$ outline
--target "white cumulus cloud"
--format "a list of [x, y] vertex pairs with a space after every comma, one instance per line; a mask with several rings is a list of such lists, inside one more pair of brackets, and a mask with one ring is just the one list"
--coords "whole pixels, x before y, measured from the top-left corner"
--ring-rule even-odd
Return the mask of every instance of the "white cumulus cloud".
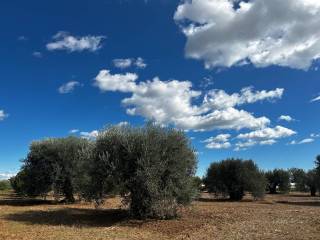
[[[127, 113], [131, 115], [138, 115], [148, 119], [153, 120], [160, 124], [172, 124], [181, 129], [203, 131], [201, 130], [224, 129], [240, 129], [244, 128], [255, 129], [266, 127], [271, 121], [265, 117], [255, 117], [252, 113], [236, 108], [242, 105], [254, 103], [258, 101], [281, 99], [284, 89], [277, 89], [269, 91], [264, 90], [260, 91], [253, 91], [252, 87], [242, 89], [240, 93], [229, 94], [222, 90], [212, 90], [204, 94], [200, 91], [196, 91], [192, 89], [192, 83], [188, 81], [181, 81], [175, 80], [163, 81], [156, 77], [154, 79], [137, 83], [138, 76], [133, 73], [113, 74], [108, 70], [101, 70], [95, 79], [94, 85], [98, 87], [103, 91], [117, 91], [127, 93], [131, 93], [131, 96], [122, 100], [122, 104], [127, 108]], [[200, 104], [193, 104], [196, 100]]]
[[87, 139], [94, 139], [98, 137], [99, 133], [99, 132], [98, 130], [94, 130], [90, 132], [80, 132], [80, 136]]
[[135, 90], [137, 86], [135, 82], [138, 78], [138, 75], [134, 73], [117, 74], [113, 74], [108, 70], [101, 70], [95, 79], [95, 86], [99, 87], [100, 90], [105, 91], [111, 91], [130, 92], [135, 91]]
[[313, 61], [320, 58], [320, 30], [318, 26], [320, 25], [320, 4], [318, 0], [185, 0], [180, 3], [175, 13], [174, 19], [178, 22], [187, 38], [187, 43], [185, 49], [187, 57], [204, 60], [206, 68], [217, 67], [230, 67], [236, 65], [251, 63], [257, 67], [266, 67], [271, 65], [275, 65], [306, 70], [312, 65]]
[[258, 139], [262, 140], [267, 139], [278, 139], [292, 136], [296, 134], [296, 132], [290, 129], [281, 126], [277, 126], [274, 128], [267, 128], [261, 129], [247, 133], [238, 135], [237, 138], [242, 139]]
[[68, 33], [68, 32], [61, 31], [54, 35], [53, 37], [53, 41], [47, 44], [46, 46], [49, 51], [60, 50], [65, 50], [71, 52], [80, 52], [86, 50], [93, 52], [97, 51], [98, 50], [102, 47], [102, 42], [105, 37], [103, 36], [91, 36], [91, 35], [79, 37], [80, 36], [73, 36]]
[[205, 144], [206, 142], [206, 148], [211, 149], [226, 149], [231, 147], [231, 143], [229, 142], [229, 138], [232, 136], [229, 134], [221, 134], [214, 137], [210, 137], [210, 138], [203, 141]]
[[276, 143], [277, 143], [276, 139], [280, 139], [290, 137], [296, 134], [296, 132], [290, 129], [281, 126], [277, 126], [273, 128], [268, 127], [260, 129], [247, 133], [238, 134], [237, 139], [241, 139], [239, 140], [241, 141], [236, 144], [236, 151], [242, 150], [246, 150], [247, 148], [252, 147], [256, 145], [272, 145]]
[[294, 120], [291, 116], [287, 115], [282, 115], [278, 118], [279, 122], [281, 120], [289, 122], [295, 121]]

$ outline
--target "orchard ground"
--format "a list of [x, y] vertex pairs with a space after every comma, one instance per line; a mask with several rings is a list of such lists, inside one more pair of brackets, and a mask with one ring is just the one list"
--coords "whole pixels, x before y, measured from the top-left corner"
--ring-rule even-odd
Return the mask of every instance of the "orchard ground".
[[245, 197], [241, 202], [233, 202], [211, 198], [208, 194], [203, 194], [201, 198], [189, 207], [181, 210], [179, 218], [174, 220], [149, 220], [145, 221], [131, 220], [127, 217], [125, 209], [118, 209], [122, 202], [118, 197], [107, 199], [103, 207], [97, 210], [92, 204], [84, 203], [78, 203], [69, 205], [55, 204], [49, 201], [20, 199], [8, 192], [1, 192], [0, 197], [0, 239], [13, 240], [49, 240], [90, 239], [94, 240], [101, 239], [115, 239], [119, 240], [130, 239], [155, 239], [159, 240], [166, 239], [193, 239], [197, 240], [204, 239], [232, 240], [237, 239], [320, 239], [320, 197], [311, 197], [306, 194], [298, 193], [293, 193], [286, 195], [267, 195], [264, 201], [252, 201], [249, 197]]

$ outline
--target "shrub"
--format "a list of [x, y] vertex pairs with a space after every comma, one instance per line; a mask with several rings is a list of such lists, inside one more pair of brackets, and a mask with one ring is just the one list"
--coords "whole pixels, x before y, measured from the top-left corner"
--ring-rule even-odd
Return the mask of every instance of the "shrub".
[[266, 182], [263, 175], [260, 171], [257, 166], [254, 162], [250, 160], [232, 159], [228, 159], [223, 161], [211, 164], [207, 171], [205, 179], [205, 184], [207, 188], [210, 193], [221, 194], [225, 196], [229, 196], [231, 200], [240, 200], [244, 197], [245, 191], [251, 192], [255, 198], [259, 198], [264, 196], [265, 187]]
[[268, 181], [268, 187], [270, 194], [274, 194], [277, 193], [277, 188], [280, 192], [285, 193], [290, 191], [290, 175], [288, 171], [281, 169], [274, 169], [273, 171], [269, 171], [265, 173], [265, 175]]

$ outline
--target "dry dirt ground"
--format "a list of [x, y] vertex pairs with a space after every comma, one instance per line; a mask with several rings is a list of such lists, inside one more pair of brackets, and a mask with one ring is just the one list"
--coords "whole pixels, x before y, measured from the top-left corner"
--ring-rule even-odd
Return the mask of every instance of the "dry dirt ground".
[[20, 200], [7, 193], [0, 193], [0, 239], [35, 240], [47, 240], [84, 239], [88, 240], [103, 239], [115, 239], [119, 240], [126, 239], [154, 239], [158, 240], [167, 239], [173, 240], [178, 239], [192, 239], [196, 240], [207, 239], [229, 240], [227, 239], [320, 239], [320, 197], [310, 197], [304, 194], [276, 195], [272, 196], [268, 195], [264, 201], [253, 202], [250, 198], [239, 202], [232, 202], [213, 199], [204, 194], [201, 199], [193, 203], [191, 207], [181, 210], [180, 218], [175, 220], [159, 221], [152, 220], [140, 221], [128, 219], [125, 211], [119, 209], [120, 202], [118, 198], [108, 199], [102, 210], [97, 210], [90, 204], [55, 205], [49, 202]]

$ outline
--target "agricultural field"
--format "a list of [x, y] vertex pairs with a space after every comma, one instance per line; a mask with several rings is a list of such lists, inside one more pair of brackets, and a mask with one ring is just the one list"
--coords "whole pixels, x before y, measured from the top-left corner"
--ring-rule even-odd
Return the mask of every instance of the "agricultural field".
[[288, 195], [267, 195], [264, 201], [254, 201], [246, 197], [241, 202], [236, 202], [214, 199], [206, 194], [202, 194], [201, 198], [189, 207], [180, 210], [180, 218], [173, 220], [150, 220], [142, 221], [129, 219], [125, 209], [121, 208], [121, 200], [117, 197], [108, 199], [100, 209], [95, 209], [93, 205], [87, 203], [65, 204], [55, 204], [49, 201], [20, 199], [10, 192], [2, 192], [0, 196], [0, 239], [13, 240], [41, 240], [98, 239], [115, 239], [119, 240], [126, 239], [155, 239], [159, 240], [166, 239], [219, 239], [223, 240], [232, 239], [320, 239], [320, 197], [313, 197], [300, 193], [292, 193]]

